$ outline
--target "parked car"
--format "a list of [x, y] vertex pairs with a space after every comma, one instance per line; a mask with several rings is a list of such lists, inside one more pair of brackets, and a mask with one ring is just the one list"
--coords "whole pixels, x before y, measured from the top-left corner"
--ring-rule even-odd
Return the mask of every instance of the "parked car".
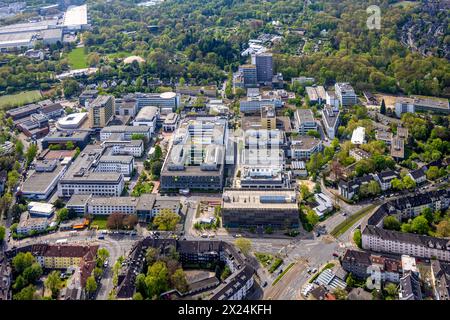
[[333, 254], [334, 257], [339, 257], [339, 254], [335, 252]]
[[267, 286], [268, 282], [267, 284], [267, 281], [264, 281], [262, 284], [262, 286], [263, 288]]

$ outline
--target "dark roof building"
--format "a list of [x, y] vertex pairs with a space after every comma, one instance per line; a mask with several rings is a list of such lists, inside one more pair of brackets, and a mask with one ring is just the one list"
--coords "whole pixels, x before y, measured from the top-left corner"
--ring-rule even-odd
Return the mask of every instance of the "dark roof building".
[[414, 272], [408, 271], [400, 280], [400, 287], [399, 296], [400, 300], [422, 300], [422, 294], [421, 290], [420, 281], [418, 274]]

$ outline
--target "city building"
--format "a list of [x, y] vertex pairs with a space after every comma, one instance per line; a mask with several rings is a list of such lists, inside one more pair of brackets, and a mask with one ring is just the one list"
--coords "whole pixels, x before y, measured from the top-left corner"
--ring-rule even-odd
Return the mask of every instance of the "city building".
[[148, 126], [150, 129], [150, 134], [153, 134], [156, 128], [156, 124], [159, 117], [159, 108], [150, 106], [145, 106], [147, 107], [142, 107], [138, 113], [133, 121], [133, 126]]
[[35, 139], [38, 139], [46, 135], [49, 131], [49, 118], [43, 114], [38, 113], [30, 115], [28, 118], [22, 120], [16, 124], [17, 129], [24, 133], [28, 137]]
[[175, 113], [169, 113], [166, 117], [163, 123], [163, 130], [167, 132], [172, 132], [176, 130], [179, 118], [179, 115]]
[[307, 86], [305, 87], [307, 95], [311, 104], [317, 104], [321, 105], [322, 103], [326, 102], [326, 92], [323, 86]]
[[196, 117], [194, 118], [186, 118], [180, 125], [173, 137], [173, 143], [165, 159], [161, 173], [161, 189], [183, 189], [187, 188], [198, 189], [218, 190], [222, 189], [224, 181], [223, 177], [225, 161], [225, 146], [228, 140], [228, 133], [227, 120], [219, 117]]
[[247, 100], [241, 100], [240, 103], [240, 111], [243, 113], [259, 113], [261, 112], [262, 106], [273, 105], [274, 105], [276, 109], [283, 107], [284, 103], [280, 98], [274, 97], [269, 98], [267, 97], [265, 98], [261, 96], [257, 96], [255, 97], [247, 97]]
[[376, 181], [372, 175], [364, 175], [366, 176], [359, 177], [347, 182], [341, 180], [338, 185], [339, 194], [345, 198], [349, 200], [350, 200], [359, 193], [359, 190], [362, 184], [367, 184], [372, 181]]
[[376, 141], [377, 140], [379, 140], [385, 142], [385, 144], [390, 145], [392, 141], [393, 136], [392, 132], [390, 132], [382, 130], [377, 130], [375, 134]]
[[271, 53], [260, 53], [253, 56], [252, 57], [253, 63], [256, 67], [257, 79], [258, 83], [271, 83], [274, 75], [273, 68], [273, 57]]
[[419, 185], [427, 181], [426, 174], [424, 168], [418, 168], [420, 169], [412, 170], [407, 174], [416, 182], [416, 185]]
[[33, 114], [38, 113], [41, 108], [41, 106], [37, 104], [30, 104], [28, 105], [12, 109], [6, 111], [6, 118], [12, 118], [14, 121], [17, 120], [24, 118]]
[[149, 141], [151, 137], [151, 129], [147, 126], [135, 126], [117, 125], [110, 126], [103, 128], [100, 132], [100, 140], [105, 141], [109, 139], [114, 135], [114, 140], [119, 138], [127, 141], [132, 140], [133, 135], [137, 135], [141, 136], [141, 135]]
[[111, 149], [111, 155], [130, 155], [134, 157], [142, 157], [144, 150], [144, 143], [141, 139], [137, 140], [123, 140], [120, 136], [116, 138], [116, 135], [112, 135], [109, 139], [102, 142], [102, 147]]
[[49, 203], [35, 202], [29, 202], [27, 206], [28, 206], [28, 211], [31, 217], [43, 217], [48, 218], [52, 216], [55, 211], [55, 209], [53, 205]]
[[55, 145], [66, 146], [67, 143], [70, 142], [76, 147], [82, 149], [88, 145], [91, 140], [90, 132], [86, 131], [75, 131], [71, 132], [59, 131], [55, 131], [45, 136], [42, 140], [42, 148], [45, 149], [50, 147], [48, 146]]
[[294, 190], [253, 190], [229, 189], [224, 191], [222, 205], [223, 225], [228, 228], [251, 227], [263, 227], [284, 228], [297, 228], [299, 225], [298, 204], [296, 198], [296, 194]]
[[428, 236], [409, 233], [398, 232], [398, 231], [385, 230], [379, 227], [371, 225], [367, 225], [362, 232], [362, 248], [368, 250], [396, 254], [405, 254], [417, 257], [429, 259], [435, 257], [440, 260], [446, 261], [450, 261], [450, 243], [448, 239], [442, 238], [437, 238]]
[[349, 151], [349, 156], [353, 157], [356, 161], [361, 161], [359, 160], [367, 159], [371, 157], [371, 154], [368, 152], [359, 148], [354, 148]]
[[303, 76], [299, 76], [301, 77], [295, 77], [291, 78], [291, 84], [295, 84], [293, 83], [298, 82], [300, 84], [308, 84], [306, 83], [313, 84], [315, 82], [315, 78], [311, 77]]
[[316, 131], [318, 130], [318, 126], [314, 118], [314, 115], [311, 109], [297, 109], [295, 115], [296, 130], [302, 135], [306, 135], [310, 130]]
[[129, 178], [132, 174], [134, 169], [134, 157], [130, 155], [109, 155], [105, 154], [99, 158], [95, 168], [93, 172], [101, 172], [108, 173], [115, 172], [120, 173]]
[[445, 114], [450, 114], [450, 107], [448, 99], [441, 99], [433, 97], [423, 97], [413, 96], [410, 98], [405, 97], [397, 98], [395, 105], [395, 111], [396, 115], [400, 118], [402, 114], [408, 112], [412, 113], [419, 112], [429, 112]]
[[357, 104], [358, 100], [358, 99], [352, 86], [348, 83], [336, 83], [335, 86], [335, 93], [338, 99], [339, 99], [340, 105], [345, 107], [350, 106]]
[[116, 98], [115, 101], [115, 115], [118, 116], [126, 116], [135, 117], [137, 110], [136, 106], [137, 102], [135, 97], [131, 96], [126, 96], [122, 98]]
[[108, 95], [105, 96], [101, 95], [96, 98], [89, 106], [89, 123], [91, 128], [101, 128], [106, 127], [113, 117], [115, 113], [115, 97]]
[[323, 108], [322, 113], [322, 118], [324, 126], [324, 130], [327, 135], [331, 140], [335, 138], [336, 136], [337, 131], [340, 124], [340, 114], [341, 114], [339, 110], [334, 108], [330, 105], [327, 105]]
[[338, 111], [340, 102], [334, 91], [326, 91], [326, 104], [332, 107], [333, 111]]
[[431, 262], [431, 279], [434, 291], [434, 296], [436, 300], [450, 300], [450, 264], [434, 259]]
[[420, 279], [417, 273], [413, 272], [406, 272], [400, 280], [399, 297], [400, 300], [423, 300], [421, 289]]
[[380, 184], [382, 192], [391, 189], [392, 185], [392, 180], [400, 177], [398, 173], [392, 170], [387, 170], [389, 171], [384, 171], [374, 175], [376, 181]]
[[57, 123], [57, 127], [64, 130], [77, 129], [85, 122], [88, 117], [88, 113], [86, 112], [82, 112], [84, 113], [74, 113], [67, 116], [58, 120]]
[[305, 178], [308, 176], [308, 172], [306, 168], [306, 165], [304, 161], [291, 161], [291, 170], [293, 177], [296, 177]]
[[70, 158], [67, 160], [35, 160], [35, 169], [33, 173], [31, 173], [23, 183], [20, 191], [22, 196], [29, 199], [44, 200], [48, 199], [55, 189], [59, 181], [66, 171], [68, 166], [70, 163]]
[[404, 158], [404, 139], [400, 138], [396, 136], [392, 139], [391, 148], [391, 152], [390, 152], [392, 157], [397, 160], [400, 160]]
[[315, 153], [322, 151], [323, 147], [322, 141], [317, 138], [305, 135], [300, 136], [291, 137], [290, 155], [293, 160], [307, 160]]
[[257, 69], [255, 65], [249, 64], [245, 64], [247, 65], [243, 65], [239, 66], [239, 72], [241, 75], [243, 84], [245, 88], [249, 87], [253, 87], [257, 86], [258, 82], [257, 73]]
[[351, 143], [356, 145], [360, 145], [366, 143], [365, 136], [365, 128], [363, 127], [358, 127], [352, 131]]
[[315, 201], [317, 204], [317, 206], [313, 208], [313, 209], [319, 217], [323, 217], [326, 213], [328, 213], [332, 211], [334, 207], [332, 202], [330, 198], [323, 193], [315, 193], [314, 196]]
[[180, 94], [173, 92], [165, 92], [163, 93], [136, 93], [135, 95], [137, 110], [139, 111], [142, 107], [149, 106], [155, 106], [160, 108], [160, 115], [167, 114], [174, 112], [180, 105]]
[[282, 165], [253, 165], [249, 166], [245, 165], [240, 167], [240, 176], [236, 182], [237, 186], [243, 189], [282, 189], [290, 187], [290, 173], [283, 170]]
[[79, 99], [79, 104], [84, 107], [88, 108], [90, 103], [95, 100], [98, 96], [98, 90], [94, 89], [87, 89], [89, 90], [85, 90], [80, 94]]
[[32, 232], [41, 232], [45, 231], [48, 227], [49, 223], [48, 219], [44, 217], [40, 218], [35, 218], [30, 216], [29, 212], [26, 211], [21, 214], [19, 223], [18, 223], [16, 231], [18, 235], [28, 235]]
[[99, 160], [103, 156], [104, 149], [100, 147], [92, 145], [89, 145], [83, 150], [60, 180], [58, 184], [58, 197], [69, 197], [75, 194], [90, 194], [102, 196], [120, 196], [125, 186], [124, 175], [121, 173], [116, 171], [110, 172], [101, 172], [95, 171]]
[[276, 115], [276, 111], [274, 105], [268, 105], [266, 106], [262, 106], [261, 111], [261, 127], [266, 130], [275, 130], [276, 128], [276, 119], [277, 119]]

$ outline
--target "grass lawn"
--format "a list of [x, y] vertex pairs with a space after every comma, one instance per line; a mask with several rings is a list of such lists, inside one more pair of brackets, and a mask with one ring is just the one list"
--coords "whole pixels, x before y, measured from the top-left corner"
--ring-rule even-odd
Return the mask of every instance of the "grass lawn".
[[25, 91], [15, 94], [0, 96], [0, 108], [11, 107], [21, 106], [26, 104], [35, 102], [41, 99], [42, 95], [40, 91], [38, 90], [33, 90], [31, 91]]
[[330, 232], [331, 235], [337, 238], [338, 237], [343, 234], [353, 225], [360, 219], [367, 214], [373, 210], [376, 206], [375, 204], [371, 204], [366, 208], [364, 208], [346, 219]]
[[70, 67], [73, 69], [80, 69], [87, 68], [88, 66], [87, 60], [87, 56], [84, 51], [83, 47], [79, 48], [76, 48], [69, 52], [67, 56], [69, 63]]
[[98, 226], [98, 229], [107, 229], [107, 216], [95, 216], [91, 223], [91, 228], [95, 226]]

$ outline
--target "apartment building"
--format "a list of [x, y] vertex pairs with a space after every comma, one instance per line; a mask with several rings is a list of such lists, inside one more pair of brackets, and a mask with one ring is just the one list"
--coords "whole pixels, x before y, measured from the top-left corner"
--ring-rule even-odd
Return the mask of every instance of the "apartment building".
[[447, 239], [409, 233], [405, 233], [396, 231], [385, 230], [379, 227], [371, 225], [367, 225], [362, 232], [362, 245], [363, 249], [379, 252], [383, 252], [397, 254], [406, 254], [411, 256], [431, 259], [435, 257], [439, 260], [450, 261], [450, 241]]
[[99, 96], [90, 104], [89, 109], [89, 123], [91, 128], [102, 128], [106, 126], [113, 117], [115, 113], [115, 98], [109, 94], [105, 96]]
[[372, 175], [364, 175], [366, 176], [359, 177], [347, 182], [341, 180], [338, 185], [339, 194], [345, 198], [349, 200], [353, 198], [354, 196], [358, 195], [361, 185], [366, 184], [367, 184], [372, 181], [376, 181]]
[[400, 177], [398, 173], [397, 172], [392, 170], [387, 170], [389, 171], [384, 171], [374, 175], [376, 181], [380, 184], [382, 192], [391, 189], [392, 185], [392, 180]]
[[335, 93], [338, 99], [339, 99], [340, 105], [345, 107], [350, 106], [357, 104], [358, 100], [358, 99], [352, 86], [348, 83], [336, 83], [335, 86]]
[[357, 148], [354, 148], [349, 151], [349, 156], [353, 157], [356, 161], [360, 161], [361, 160], [370, 158], [371, 154], [361, 149]]

